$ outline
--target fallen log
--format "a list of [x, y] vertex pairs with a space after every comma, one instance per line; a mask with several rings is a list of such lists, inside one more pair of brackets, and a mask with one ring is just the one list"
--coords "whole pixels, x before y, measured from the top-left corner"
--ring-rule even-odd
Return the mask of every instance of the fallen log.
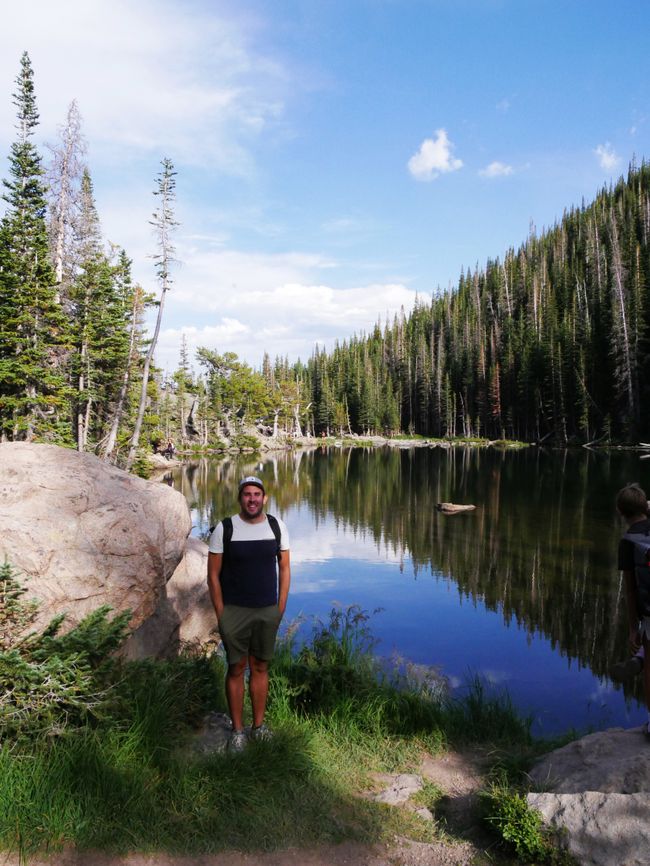
[[436, 505], [436, 509], [440, 512], [447, 514], [452, 514], [476, 510], [476, 506], [472, 504], [462, 505], [446, 502], [441, 502]]

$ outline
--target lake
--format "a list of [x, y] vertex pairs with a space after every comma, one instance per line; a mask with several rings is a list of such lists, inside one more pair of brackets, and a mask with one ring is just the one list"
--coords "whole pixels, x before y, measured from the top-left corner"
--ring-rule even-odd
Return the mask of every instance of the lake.
[[[533, 733], [548, 735], [566, 730], [640, 725], [645, 717], [639, 682], [624, 690], [607, 679], [608, 665], [627, 656], [624, 591], [615, 562], [621, 527], [613, 502], [617, 490], [630, 480], [650, 489], [650, 464], [630, 451], [463, 448], [322, 448], [244, 459], [200, 462], [181, 467], [168, 480], [186, 495], [193, 515], [193, 534], [203, 537], [222, 516], [237, 512], [236, 483], [242, 475], [255, 473], [264, 479], [269, 495], [268, 511], [285, 519], [291, 536], [292, 586], [285, 622], [299, 616], [326, 618], [333, 605], [356, 605], [373, 614], [369, 624], [378, 642], [376, 654], [439, 669], [454, 690], [463, 691], [471, 677], [478, 674], [490, 689], [507, 690], [521, 712], [533, 718]], [[476, 511], [444, 516], [434, 508], [441, 501], [476, 504]]]

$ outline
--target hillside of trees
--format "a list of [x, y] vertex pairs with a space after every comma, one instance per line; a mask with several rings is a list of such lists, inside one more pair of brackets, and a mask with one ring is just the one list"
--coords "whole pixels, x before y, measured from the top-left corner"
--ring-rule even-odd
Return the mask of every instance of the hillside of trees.
[[[271, 428], [295, 434], [394, 434], [402, 432], [437, 437], [483, 437], [555, 444], [629, 442], [650, 439], [650, 293], [647, 288], [650, 271], [650, 165], [633, 166], [614, 187], [603, 189], [593, 203], [568, 210], [559, 224], [539, 235], [533, 232], [520, 248], [461, 275], [457, 286], [418, 303], [410, 314], [401, 313], [383, 327], [378, 323], [369, 335], [354, 336], [327, 352], [317, 348], [306, 364], [265, 357], [261, 371], [254, 371], [234, 355], [199, 349], [198, 358], [204, 372], [199, 381], [192, 380], [188, 358], [183, 359], [171, 390], [196, 393], [197, 417], [203, 422], [201, 441], [207, 444], [214, 432], [232, 428], [232, 420], [262, 419]], [[184, 439], [188, 434], [176, 413], [167, 423]]]
[[[16, 82], [17, 136], [9, 156], [9, 176], [4, 182], [5, 213], [0, 223], [0, 439], [54, 442], [90, 451], [129, 467], [139, 450], [171, 437], [178, 444], [218, 448], [256, 427], [275, 436], [407, 433], [438, 437], [483, 437], [559, 444], [650, 440], [649, 377], [650, 323], [650, 165], [630, 166], [627, 177], [600, 191], [593, 203], [570, 208], [559, 223], [498, 258], [461, 274], [458, 284], [364, 334], [352, 336], [329, 351], [317, 348], [307, 363], [266, 356], [260, 371], [218, 347], [200, 347], [194, 360], [183, 343], [177, 371], [164, 379], [154, 365], [154, 354], [166, 293], [172, 285], [174, 169], [165, 159], [153, 194], [158, 197], [153, 221], [158, 299], [133, 283], [128, 252], [103, 241], [78, 109], [73, 101], [47, 166], [32, 141], [38, 118], [31, 63], [24, 53]], [[155, 305], [158, 313], [153, 336], [145, 329], [146, 310]]]

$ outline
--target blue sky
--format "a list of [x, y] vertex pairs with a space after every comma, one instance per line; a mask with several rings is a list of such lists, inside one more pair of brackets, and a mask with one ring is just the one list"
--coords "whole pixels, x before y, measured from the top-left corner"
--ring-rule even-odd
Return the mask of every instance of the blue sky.
[[0, 115], [4, 155], [13, 137], [12, 93], [22, 51], [31, 53], [40, 112], [39, 145], [54, 141], [72, 98], [77, 100], [83, 119], [90, 167], [105, 236], [128, 250], [139, 282], [154, 290], [150, 219], [156, 175], [163, 157], [171, 157], [177, 170], [177, 254], [180, 261], [166, 307], [157, 360], [167, 370], [175, 368], [182, 332], [190, 345], [232, 351], [256, 366], [265, 352], [307, 359], [316, 342], [327, 345], [373, 327], [375, 322], [456, 281], [462, 268], [481, 266], [526, 239], [531, 223], [540, 230], [626, 171], [630, 159], [650, 158], [650, 5], [644, 0], [537, 0], [262, 0], [170, 2], [163, 0], [62, 0], [56, 3], [36, 0], [4, 12], [0, 46]]

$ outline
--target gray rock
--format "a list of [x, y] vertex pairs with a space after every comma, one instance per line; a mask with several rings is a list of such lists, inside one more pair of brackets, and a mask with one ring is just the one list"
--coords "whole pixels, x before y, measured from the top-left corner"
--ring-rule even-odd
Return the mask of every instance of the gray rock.
[[402, 774], [388, 775], [377, 774], [374, 778], [388, 785], [379, 793], [372, 795], [372, 799], [378, 802], [394, 806], [405, 804], [411, 796], [421, 790], [423, 783], [422, 777], [414, 774]]
[[165, 485], [146, 481], [109, 465], [94, 456], [54, 446], [25, 443], [1, 443], [0, 448], [0, 560], [6, 559], [27, 579], [28, 595], [41, 600], [40, 623], [47, 622], [54, 614], [67, 612], [70, 626], [104, 603], [118, 611], [129, 609], [133, 612], [132, 623], [136, 628], [152, 614], [183, 555], [191, 521], [185, 497]]
[[190, 745], [191, 752], [198, 755], [208, 755], [225, 751], [232, 731], [232, 724], [230, 718], [225, 714], [211, 711], [204, 719], [201, 729], [195, 735]]
[[161, 594], [155, 611], [130, 638], [125, 647], [125, 655], [130, 658], [147, 656], [164, 657], [174, 655], [183, 643], [203, 644], [211, 638], [216, 638], [217, 621], [207, 588], [207, 563], [208, 545], [196, 538], [189, 538], [181, 561]]
[[614, 729], [589, 735], [547, 755], [530, 772], [532, 783], [548, 792], [528, 794], [528, 804], [539, 811], [547, 825], [561, 832], [560, 839], [579, 863], [595, 866], [633, 866], [650, 862], [650, 749], [642, 734], [642, 729]]
[[530, 778], [536, 787], [550, 790], [556, 793], [581, 793], [585, 791], [594, 791], [627, 794], [650, 792], [650, 748], [639, 728], [629, 729], [616, 728], [588, 735], [546, 755], [531, 769]]
[[650, 805], [646, 794], [621, 794], [594, 792], [585, 792], [580, 794], [528, 794], [528, 804], [540, 812], [546, 824], [562, 832], [566, 846], [578, 863], [593, 866], [646, 866], [650, 860]]

